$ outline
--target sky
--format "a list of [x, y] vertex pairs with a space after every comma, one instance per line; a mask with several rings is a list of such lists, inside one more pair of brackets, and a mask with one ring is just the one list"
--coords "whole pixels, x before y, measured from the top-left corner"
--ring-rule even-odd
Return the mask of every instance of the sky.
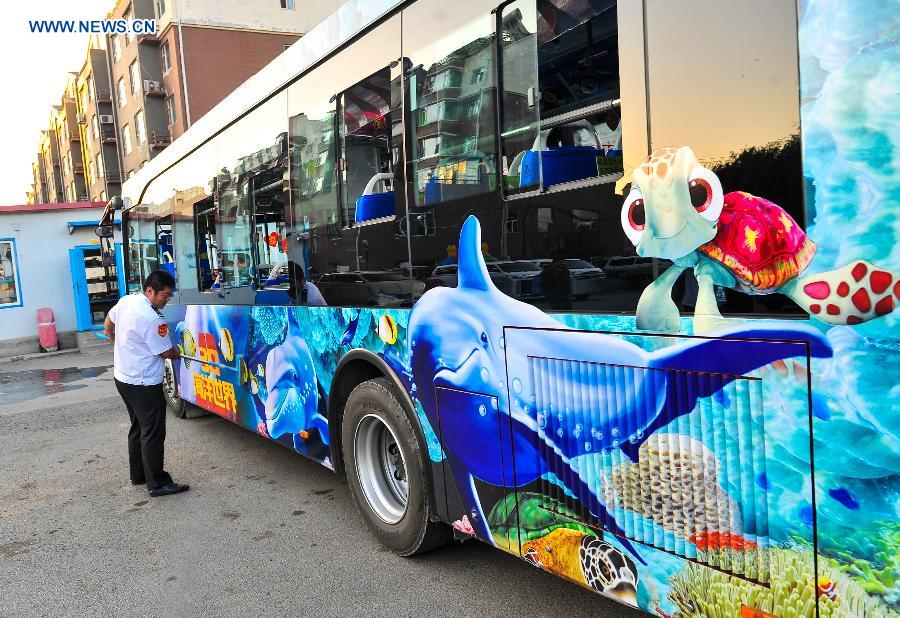
[[0, 116], [4, 119], [3, 146], [0, 150], [0, 205], [24, 204], [32, 181], [31, 165], [37, 155], [40, 131], [48, 127], [51, 106], [59, 104], [65, 88], [67, 73], [80, 71], [86, 57], [88, 34], [30, 33], [28, 22], [35, 19], [102, 19], [113, 7], [116, 0], [38, 0], [40, 1], [4, 3], [4, 19], [0, 20], [0, 56], [3, 60], [3, 74], [4, 91], [0, 103]]

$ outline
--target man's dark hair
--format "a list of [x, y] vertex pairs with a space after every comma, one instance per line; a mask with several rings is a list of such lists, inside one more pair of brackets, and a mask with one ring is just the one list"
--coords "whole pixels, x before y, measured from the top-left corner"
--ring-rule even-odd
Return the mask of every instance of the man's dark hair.
[[157, 270], [150, 273], [145, 280], [143, 286], [143, 290], [150, 288], [157, 293], [167, 288], [174, 289], [176, 284], [174, 277], [166, 271], [162, 270]]

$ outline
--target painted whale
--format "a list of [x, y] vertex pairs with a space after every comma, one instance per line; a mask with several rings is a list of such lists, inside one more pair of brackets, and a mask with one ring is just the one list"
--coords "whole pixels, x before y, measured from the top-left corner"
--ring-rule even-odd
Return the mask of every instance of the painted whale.
[[266, 428], [271, 438], [277, 438], [285, 434], [298, 434], [319, 428], [323, 443], [329, 444], [327, 420], [319, 414], [319, 399], [318, 384], [311, 354], [304, 339], [292, 334], [282, 344], [271, 349], [266, 358], [265, 375], [267, 396], [265, 402], [265, 418]]
[[[694, 339], [651, 353], [617, 336], [570, 330], [535, 307], [502, 294], [490, 280], [481, 252], [480, 222], [471, 215], [462, 228], [459, 246], [458, 288], [432, 288], [416, 303], [409, 320], [410, 367], [419, 400], [430, 422], [436, 428], [475, 532], [482, 539], [492, 541], [472, 479], [500, 486], [524, 486], [551, 472], [556, 475], [607, 529], [616, 535], [639, 560], [643, 560], [622, 536], [623, 532], [593, 489], [582, 480], [570, 461], [576, 456], [602, 448], [620, 448], [634, 461], [641, 443], [653, 432], [694, 409], [697, 399], [715, 394], [736, 377], [807, 348], [812, 356], [829, 357], [832, 349], [819, 331], [800, 323], [741, 325], [719, 334], [730, 339]], [[518, 357], [571, 358], [598, 364], [649, 368], [682, 369], [718, 374], [717, 380], [700, 381], [696, 388], [677, 392], [664, 371], [646, 371], [651, 378], [624, 383], [603, 372], [588, 377], [578, 374], [565, 377], [569, 389], [591, 389], [602, 404], [602, 415], [592, 410], [577, 410], [581, 418], [590, 417], [601, 430], [580, 440], [557, 439], [559, 429], [572, 430], [570, 415], [561, 404], [550, 418], [539, 419], [535, 406], [522, 405], [528, 399], [527, 368], [508, 363], [504, 327], [556, 330], [560, 335], [525, 338], [528, 351]], [[619, 445], [614, 427], [624, 436], [642, 435], [641, 439]], [[767, 345], [765, 340], [800, 341], [808, 345]], [[513, 444], [514, 458], [502, 445]]]

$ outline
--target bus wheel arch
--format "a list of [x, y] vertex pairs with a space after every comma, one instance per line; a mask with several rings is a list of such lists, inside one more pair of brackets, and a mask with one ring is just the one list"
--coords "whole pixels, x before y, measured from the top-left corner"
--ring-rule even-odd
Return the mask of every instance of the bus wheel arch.
[[[408, 394], [397, 377], [382, 359], [365, 350], [353, 350], [343, 358], [336, 369], [329, 400], [329, 432], [331, 436], [332, 461], [336, 471], [343, 471], [357, 506], [371, 531], [383, 543], [400, 555], [413, 555], [444, 544], [452, 537], [450, 527], [439, 521], [436, 499], [436, 487], [425, 438]], [[411, 439], [404, 449], [416, 462], [405, 462], [408, 468], [421, 470], [423, 484], [425, 519], [421, 524], [416, 542], [409, 543], [408, 535], [391, 533], [377, 518], [371, 504], [362, 504], [366, 499], [361, 496], [363, 481], [356, 473], [353, 461], [354, 453], [344, 453], [345, 445], [358, 444], [351, 436], [367, 426], [370, 431], [387, 430], [398, 444]], [[347, 409], [352, 393], [358, 403], [360, 395], [369, 398], [381, 410], [374, 415], [376, 421], [361, 419], [358, 408]], [[344, 424], [345, 417], [358, 428], [352, 429]], [[416, 492], [411, 489], [410, 499]], [[392, 419], [391, 411], [396, 413]]]

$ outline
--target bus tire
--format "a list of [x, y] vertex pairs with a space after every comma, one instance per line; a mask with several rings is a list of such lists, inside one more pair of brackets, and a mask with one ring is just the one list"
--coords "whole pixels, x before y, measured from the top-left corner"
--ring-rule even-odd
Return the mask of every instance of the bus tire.
[[178, 418], [187, 418], [187, 405], [178, 393], [177, 382], [175, 375], [174, 366], [170, 359], [166, 359], [164, 363], [163, 390], [167, 406], [172, 413]]
[[341, 439], [348, 485], [357, 508], [371, 533], [386, 547], [402, 557], [418, 554], [448, 543], [452, 535], [450, 527], [432, 517], [429, 511], [427, 472], [428, 461], [393, 385], [385, 377], [359, 383], [351, 393], [345, 405]]

